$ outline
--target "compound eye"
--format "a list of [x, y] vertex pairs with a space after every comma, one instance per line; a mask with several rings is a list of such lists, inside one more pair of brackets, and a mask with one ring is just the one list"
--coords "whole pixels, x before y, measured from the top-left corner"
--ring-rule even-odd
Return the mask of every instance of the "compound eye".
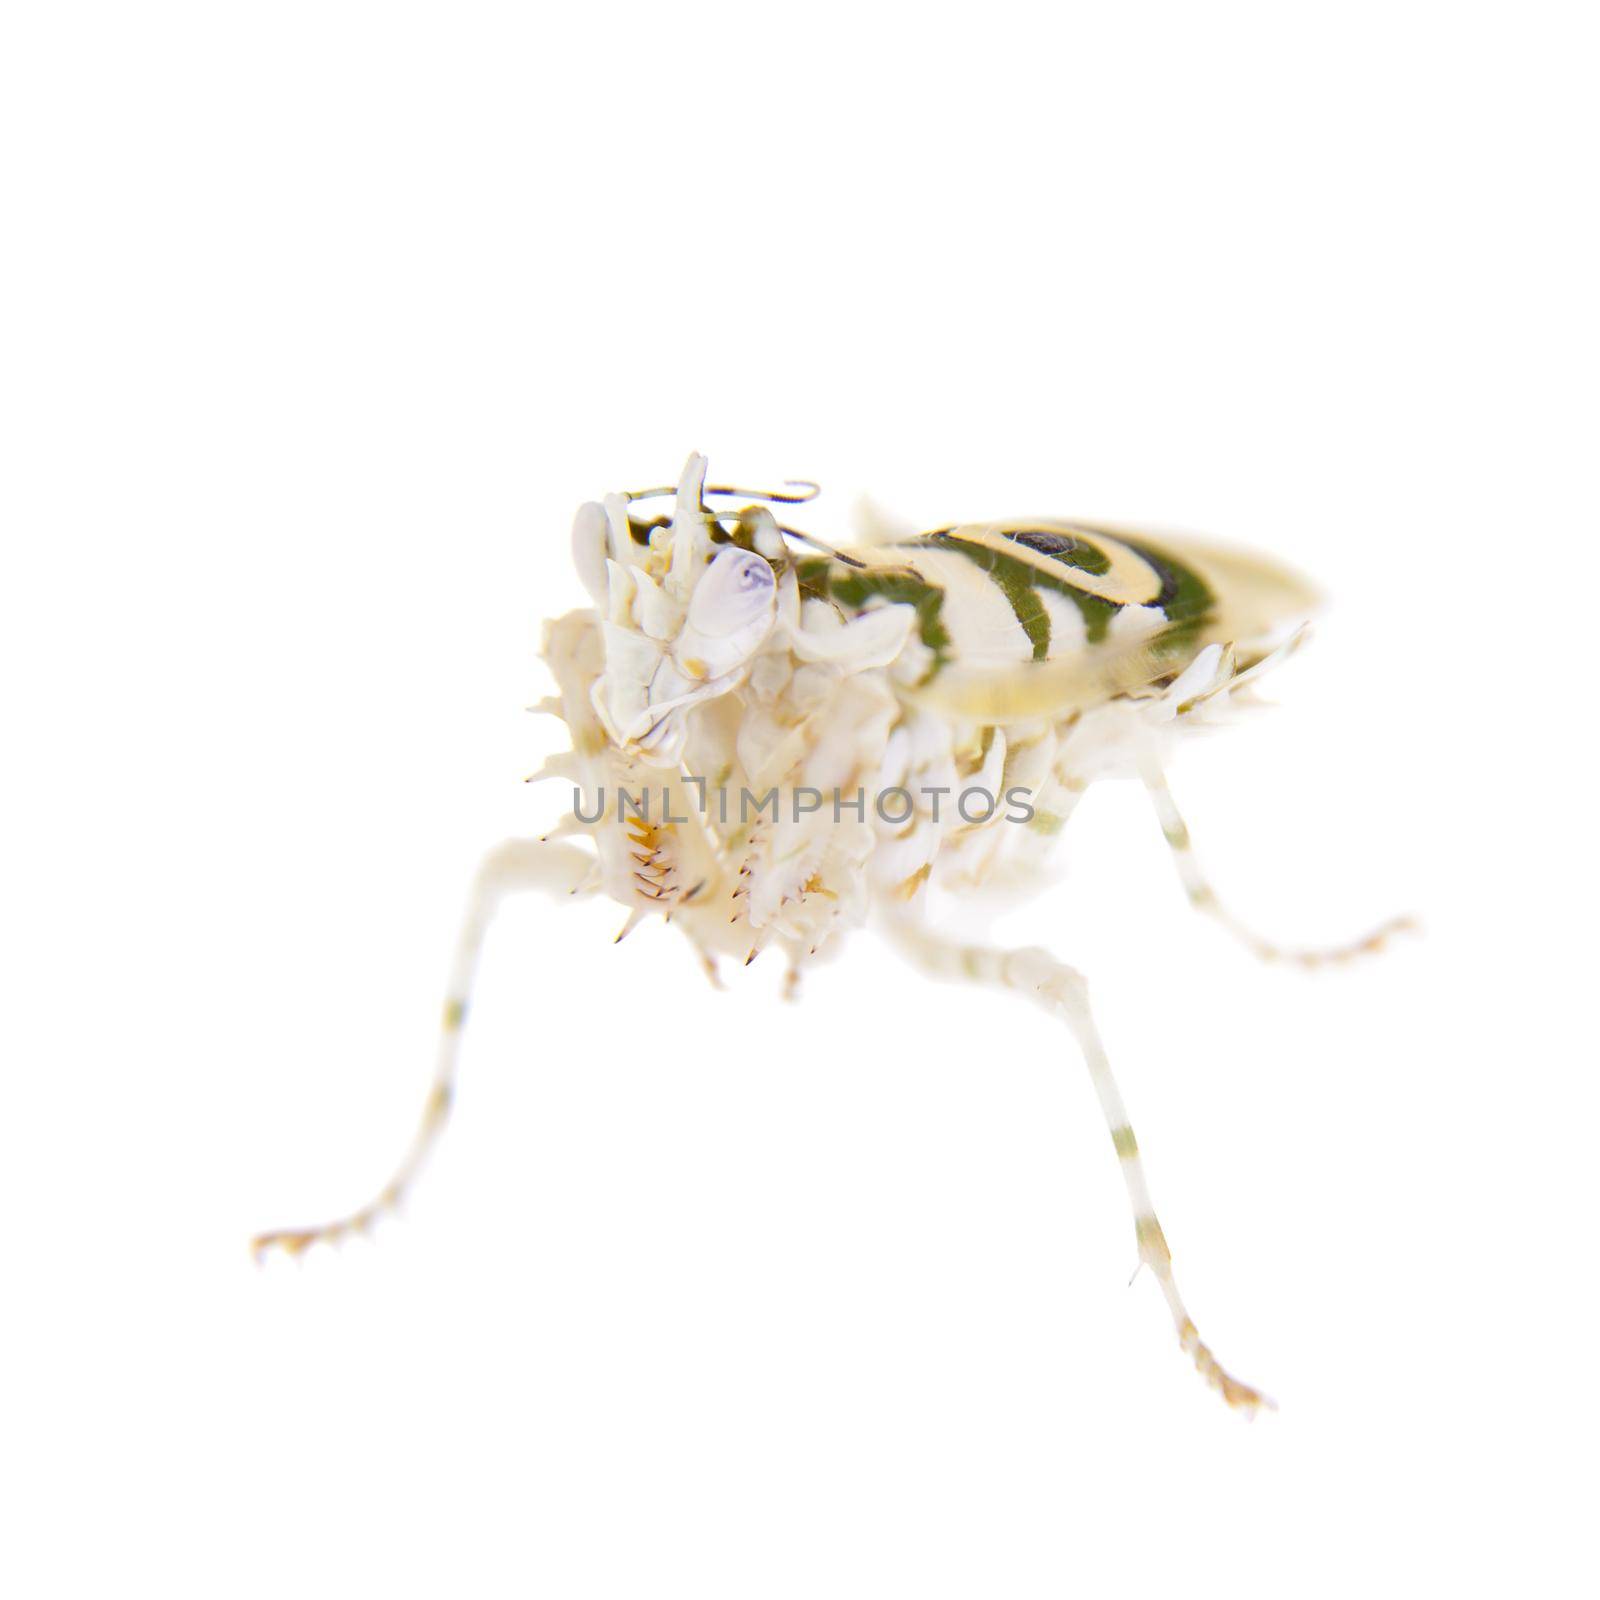
[[770, 615], [775, 602], [775, 580], [769, 563], [757, 554], [737, 548], [726, 548], [717, 555], [695, 587], [688, 610], [688, 625], [698, 634], [713, 638], [727, 637]]

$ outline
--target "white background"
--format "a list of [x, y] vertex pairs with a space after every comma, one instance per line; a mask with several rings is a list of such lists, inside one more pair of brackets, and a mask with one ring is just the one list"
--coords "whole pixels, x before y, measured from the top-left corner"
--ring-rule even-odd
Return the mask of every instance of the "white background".
[[[12, 1595], [937, 1596], [1594, 1592], [1594, 671], [1596, 362], [1593, 54], [1586, 7], [78, 6], [8, 7], [0, 51], [6, 1012], [0, 1163], [0, 1583]], [[397, 1156], [421, 1101], [456, 908], [481, 845], [553, 821], [561, 797], [521, 786], [557, 732], [519, 709], [549, 689], [535, 658], [539, 621], [580, 601], [565, 542], [579, 500], [673, 476], [692, 447], [733, 480], [822, 479], [811, 527], [839, 536], [860, 490], [924, 524], [1033, 510], [1196, 528], [1290, 558], [1331, 596], [1318, 639], [1270, 688], [1281, 708], [1185, 754], [1173, 776], [1206, 864], [1238, 909], [1291, 941], [1344, 937], [1408, 908], [1428, 930], [1375, 965], [1314, 978], [1261, 967], [1186, 909], [1143, 799], [1128, 785], [1093, 792], [1071, 828], [1061, 880], [1015, 928], [1088, 971], [1192, 1310], [1225, 1361], [1282, 1405], [1247, 1426], [1188, 1371], [1134, 1248], [1113, 1154], [1071, 1039], [1016, 999], [930, 985], [862, 936], [787, 1009], [774, 956], [716, 997], [667, 928], [612, 946], [617, 907], [519, 905], [490, 944], [455, 1123], [403, 1221], [339, 1253], [253, 1270], [246, 1236], [363, 1200]]]

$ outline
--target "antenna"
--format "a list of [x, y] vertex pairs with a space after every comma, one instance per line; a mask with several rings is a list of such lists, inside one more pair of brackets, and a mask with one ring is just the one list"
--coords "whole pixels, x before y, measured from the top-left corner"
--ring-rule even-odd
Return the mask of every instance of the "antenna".
[[[811, 480], [784, 480], [783, 489], [772, 491], [757, 490], [725, 485], [706, 485], [702, 492], [708, 496], [733, 497], [775, 504], [803, 504], [815, 498], [821, 493], [820, 485]], [[679, 486], [673, 485], [626, 492], [621, 497], [629, 503], [650, 498], [676, 496]]]

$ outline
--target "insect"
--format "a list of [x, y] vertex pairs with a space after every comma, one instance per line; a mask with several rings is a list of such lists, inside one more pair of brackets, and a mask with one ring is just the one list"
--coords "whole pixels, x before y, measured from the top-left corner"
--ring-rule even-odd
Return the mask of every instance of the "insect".
[[1189, 898], [1260, 956], [1320, 965], [1378, 949], [1407, 919], [1395, 919], [1353, 945], [1317, 952], [1282, 950], [1233, 919], [1204, 879], [1162, 770], [1173, 739], [1247, 700], [1257, 678], [1299, 646], [1316, 596], [1300, 578], [1269, 560], [1208, 545], [1050, 519], [968, 524], [919, 533], [877, 525], [853, 545], [833, 548], [777, 520], [817, 492], [809, 483], [766, 494], [706, 484], [706, 459], [691, 454], [678, 486], [616, 494], [579, 508], [572, 531], [573, 558], [593, 605], [547, 624], [543, 653], [559, 692], [538, 707], [564, 720], [573, 745], [539, 774], [573, 784], [573, 810], [548, 837], [506, 841], [486, 857], [473, 888], [447, 991], [433, 1085], [411, 1147], [376, 1198], [339, 1221], [260, 1234], [255, 1251], [295, 1253], [366, 1230], [405, 1195], [448, 1116], [478, 954], [497, 905], [515, 891], [608, 896], [627, 910], [619, 940], [647, 916], [668, 919], [698, 951], [715, 983], [719, 956], [747, 963], [771, 946], [788, 954], [791, 979], [870, 920], [927, 973], [1010, 990], [1043, 1006], [1074, 1034], [1102, 1108], [1132, 1207], [1138, 1256], [1160, 1284], [1183, 1350], [1229, 1405], [1250, 1412], [1269, 1401], [1221, 1367], [1184, 1308], [1131, 1127], [1079, 973], [1040, 948], [996, 949], [938, 929], [927, 904], [936, 892], [1037, 883], [1040, 864], [1087, 787], [1099, 777], [1141, 777]]

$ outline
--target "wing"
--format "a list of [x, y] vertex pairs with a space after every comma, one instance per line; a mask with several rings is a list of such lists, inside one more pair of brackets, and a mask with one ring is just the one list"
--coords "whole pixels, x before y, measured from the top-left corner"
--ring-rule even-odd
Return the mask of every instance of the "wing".
[[1114, 698], [1153, 690], [1169, 682], [1210, 644], [1232, 645], [1244, 668], [1264, 658], [1319, 602], [1315, 591], [1297, 574], [1264, 557], [1191, 540], [1102, 526], [1043, 520], [962, 525], [860, 552], [877, 568], [900, 568], [941, 599], [937, 617], [944, 635], [932, 668], [913, 695], [933, 709], [983, 722], [1004, 723], [1064, 715]]

